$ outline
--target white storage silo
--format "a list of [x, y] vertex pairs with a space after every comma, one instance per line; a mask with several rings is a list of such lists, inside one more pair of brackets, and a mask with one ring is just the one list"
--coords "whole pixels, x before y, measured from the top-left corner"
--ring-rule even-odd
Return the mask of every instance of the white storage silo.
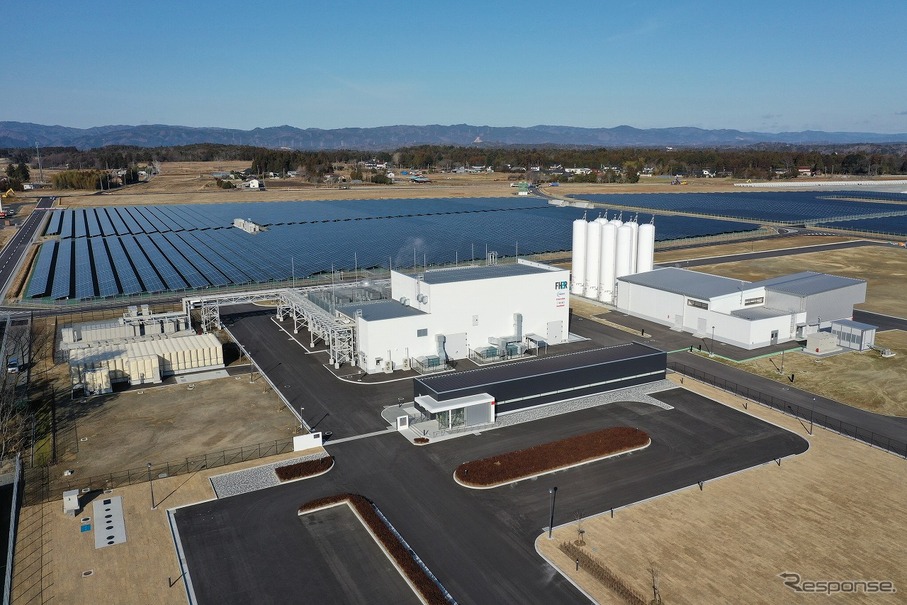
[[586, 240], [587, 232], [586, 221], [583, 219], [578, 219], [573, 222], [572, 253], [572, 284], [571, 293], [583, 296], [585, 289], [586, 257]]
[[631, 274], [631, 258], [633, 234], [633, 230], [627, 223], [617, 229], [615, 264], [615, 277], [618, 278]]
[[601, 264], [601, 275], [598, 299], [604, 302], [611, 302], [613, 295], [615, 277], [616, 255], [617, 227], [610, 222], [602, 225]]
[[587, 246], [586, 267], [585, 290], [585, 296], [589, 298], [597, 298], [599, 291], [601, 273], [601, 241], [602, 233], [601, 229], [602, 225], [597, 221], [592, 221], [587, 224]]
[[652, 271], [654, 267], [655, 226], [651, 223], [639, 225], [638, 234], [637, 262], [636, 273]]
[[630, 274], [638, 273], [637, 268], [638, 235], [639, 226], [635, 217], [632, 220], [626, 223], [632, 230], [632, 244], [630, 254]]

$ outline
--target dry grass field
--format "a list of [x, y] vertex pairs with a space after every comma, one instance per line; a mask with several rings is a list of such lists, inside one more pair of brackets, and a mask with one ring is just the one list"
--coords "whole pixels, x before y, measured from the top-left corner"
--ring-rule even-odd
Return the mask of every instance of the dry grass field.
[[896, 355], [892, 358], [882, 358], [877, 351], [849, 352], [824, 358], [817, 358], [801, 352], [789, 352], [784, 355], [784, 374], [779, 373], [781, 355], [758, 359], [735, 365], [750, 372], [789, 385], [788, 375], [795, 374], [795, 386], [800, 389], [879, 414], [907, 417], [907, 332], [895, 330], [876, 333], [876, 345], [891, 349]]
[[[752, 403], [747, 412], [800, 434], [810, 440], [810, 449], [801, 455], [783, 460], [780, 466], [773, 462], [704, 484], [702, 491], [696, 486], [615, 511], [614, 519], [605, 514], [582, 521], [586, 550], [642, 595], [652, 596], [650, 568], [657, 569], [661, 596], [669, 605], [813, 603], [902, 603], [907, 581], [903, 550], [907, 538], [907, 483], [903, 482], [906, 460], [819, 428], [809, 437], [797, 420]], [[617, 605], [622, 602], [583, 571], [576, 572], [574, 562], [556, 548], [560, 542], [577, 540], [577, 523], [556, 528], [552, 541], [544, 534], [537, 539], [536, 548], [600, 603]], [[784, 585], [779, 573], [796, 572], [805, 580], [890, 580], [899, 594], [874, 594], [800, 595]], [[725, 393], [687, 380], [686, 386], [741, 410], [741, 401]]]
[[897, 316], [905, 315], [904, 286], [907, 281], [907, 250], [895, 246], [885, 247], [866, 247], [810, 253], [720, 264], [697, 267], [695, 270], [751, 281], [807, 270], [863, 279], [867, 281], [867, 301], [857, 307], [870, 311]]
[[854, 240], [854, 238], [843, 236], [791, 236], [712, 245], [704, 247], [656, 251], [655, 256], [655, 263], [666, 263], [722, 256], [774, 250], [795, 249]]

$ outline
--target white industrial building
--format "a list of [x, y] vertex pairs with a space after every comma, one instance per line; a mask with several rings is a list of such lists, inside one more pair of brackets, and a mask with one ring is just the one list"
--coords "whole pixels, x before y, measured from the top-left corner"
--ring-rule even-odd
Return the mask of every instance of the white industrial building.
[[824, 327], [830, 327], [833, 321], [852, 318], [854, 305], [865, 301], [866, 281], [812, 272], [803, 272], [755, 282], [749, 282], [677, 268], [664, 268], [617, 278], [615, 305], [622, 312], [693, 334], [699, 338], [708, 338], [746, 349], [750, 349], [804, 338]]
[[520, 259], [516, 264], [471, 266], [429, 270], [413, 275], [393, 271], [391, 277], [391, 300], [357, 303], [336, 307], [337, 313], [355, 323], [356, 363], [365, 373], [388, 372], [416, 365], [421, 371], [443, 367], [447, 360], [471, 358], [480, 362], [518, 356], [535, 347], [566, 342], [568, 338], [569, 308], [569, 271]]
[[608, 303], [612, 303], [615, 293], [615, 282], [617, 278], [637, 273], [651, 271], [654, 265], [655, 228], [653, 223], [639, 225], [635, 219], [625, 222], [618, 218], [608, 220], [606, 215], [591, 221], [580, 219], [573, 222], [572, 277], [571, 293]]

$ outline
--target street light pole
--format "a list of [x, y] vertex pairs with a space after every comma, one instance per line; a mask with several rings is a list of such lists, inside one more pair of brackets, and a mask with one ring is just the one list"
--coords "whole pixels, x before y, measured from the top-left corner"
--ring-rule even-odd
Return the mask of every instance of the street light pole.
[[709, 357], [713, 357], [714, 356], [715, 336], [715, 327], [713, 324], [712, 329], [712, 343], [710, 353]]
[[154, 494], [153, 489], [153, 479], [151, 473], [152, 464], [149, 461], [147, 464], [148, 478], [150, 486], [151, 500], [151, 509], [154, 510], [156, 509]]
[[550, 504], [550, 511], [549, 526], [548, 539], [552, 538], [554, 515], [554, 511], [556, 495], [558, 488], [556, 486], [549, 489], [549, 494], [551, 495]]

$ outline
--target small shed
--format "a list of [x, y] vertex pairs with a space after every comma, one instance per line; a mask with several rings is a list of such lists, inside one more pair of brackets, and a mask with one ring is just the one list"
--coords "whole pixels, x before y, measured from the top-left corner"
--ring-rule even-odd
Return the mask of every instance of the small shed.
[[874, 344], [877, 326], [846, 319], [834, 320], [831, 325], [831, 333], [835, 336], [837, 345], [844, 348], [862, 351], [870, 349]]
[[835, 352], [840, 350], [836, 343], [836, 339], [834, 335], [828, 332], [821, 331], [808, 335], [807, 342], [804, 352], [815, 355], [822, 355]]

